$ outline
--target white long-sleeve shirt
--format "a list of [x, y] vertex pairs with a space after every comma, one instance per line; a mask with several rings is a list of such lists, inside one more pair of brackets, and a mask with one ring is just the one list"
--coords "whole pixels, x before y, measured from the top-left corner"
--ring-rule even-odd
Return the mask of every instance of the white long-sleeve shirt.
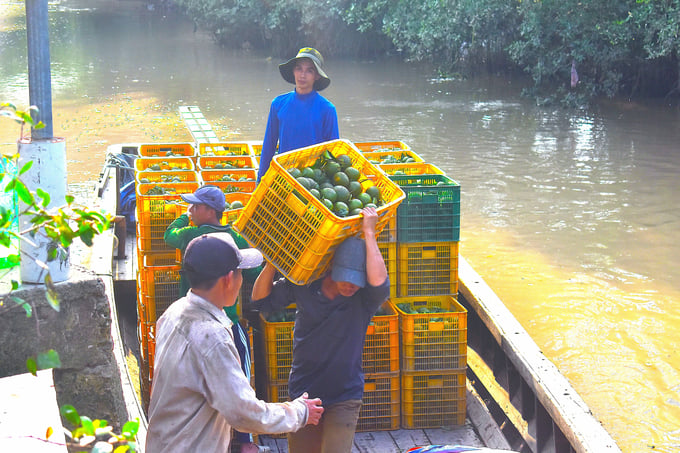
[[296, 431], [307, 423], [307, 407], [300, 399], [285, 403], [269, 403], [259, 400], [242, 371], [231, 328], [231, 322], [224, 311], [190, 291], [187, 296], [173, 303], [157, 322], [154, 376], [149, 409], [149, 424], [145, 448], [149, 452], [228, 452], [232, 427], [242, 432], [259, 433], [280, 433]]

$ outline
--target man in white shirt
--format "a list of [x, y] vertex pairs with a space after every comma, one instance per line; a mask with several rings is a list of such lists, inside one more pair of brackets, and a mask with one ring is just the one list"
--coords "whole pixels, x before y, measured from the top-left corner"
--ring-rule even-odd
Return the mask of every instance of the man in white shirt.
[[241, 269], [254, 268], [262, 263], [262, 255], [255, 249], [238, 249], [229, 233], [216, 233], [201, 236], [191, 241], [185, 251], [182, 271], [192, 286], [185, 297], [172, 304], [157, 322], [154, 376], [149, 409], [149, 423], [146, 444], [147, 452], [228, 452], [232, 427], [242, 432], [261, 433], [281, 433], [295, 431], [308, 424], [318, 424], [323, 408], [319, 399], [308, 399], [306, 394], [288, 403], [266, 403], [258, 399], [240, 367], [239, 356], [232, 337], [231, 322], [222, 307], [234, 305], [242, 283]]

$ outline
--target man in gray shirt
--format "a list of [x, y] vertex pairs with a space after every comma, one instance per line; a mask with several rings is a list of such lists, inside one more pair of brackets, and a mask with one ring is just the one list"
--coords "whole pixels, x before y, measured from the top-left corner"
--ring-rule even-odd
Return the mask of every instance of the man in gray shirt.
[[172, 304], [157, 322], [154, 378], [152, 386], [146, 447], [147, 452], [228, 452], [232, 427], [242, 432], [261, 433], [281, 433], [295, 431], [308, 424], [317, 424], [323, 411], [320, 399], [307, 399], [307, 393], [290, 402], [280, 403], [266, 403], [258, 399], [240, 367], [239, 357], [233, 338], [230, 321], [222, 307], [234, 305], [242, 283], [241, 269], [256, 267], [262, 263], [262, 255], [255, 249], [238, 249], [231, 236], [225, 232], [199, 236], [190, 242], [184, 254], [182, 271], [190, 281], [191, 288], [185, 297]]

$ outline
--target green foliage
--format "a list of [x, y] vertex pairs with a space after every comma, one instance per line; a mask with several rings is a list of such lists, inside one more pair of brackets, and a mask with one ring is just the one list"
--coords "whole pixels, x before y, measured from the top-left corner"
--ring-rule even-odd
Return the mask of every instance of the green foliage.
[[136, 437], [139, 427], [139, 418], [134, 421], [129, 421], [121, 428], [121, 434], [115, 434], [112, 427], [108, 425], [108, 421], [97, 419], [93, 420], [88, 417], [79, 415], [78, 411], [71, 405], [63, 405], [60, 409], [61, 416], [75, 428], [71, 431], [66, 431], [70, 441], [66, 444], [72, 449], [87, 449], [93, 453], [97, 453], [112, 452], [116, 453], [133, 452], [137, 451], [136, 444]]
[[[291, 56], [301, 45], [311, 45], [320, 49], [325, 56], [348, 55], [356, 57], [384, 54], [396, 49], [409, 59], [434, 63], [440, 72], [469, 74], [484, 71], [527, 74], [533, 84], [524, 92], [539, 104], [560, 103], [566, 106], [583, 105], [596, 98], [635, 94], [664, 95], [680, 93], [680, 0], [604, 0], [592, 3], [575, 0], [331, 0], [322, 3], [309, 0], [205, 0], [173, 0], [203, 27], [212, 32], [221, 43], [234, 47], [243, 46], [268, 49], [281, 56]], [[571, 87], [572, 61], [578, 74], [579, 82]]]

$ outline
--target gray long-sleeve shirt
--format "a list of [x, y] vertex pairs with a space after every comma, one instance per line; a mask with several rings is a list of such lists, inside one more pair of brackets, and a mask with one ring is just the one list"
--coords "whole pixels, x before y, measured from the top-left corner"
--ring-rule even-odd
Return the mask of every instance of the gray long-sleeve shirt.
[[228, 452], [232, 427], [242, 432], [259, 433], [279, 433], [296, 431], [307, 423], [307, 407], [300, 399], [287, 403], [266, 403], [258, 399], [240, 367], [240, 362], [231, 331], [231, 322], [224, 311], [190, 291], [186, 297], [174, 302], [158, 321], [153, 384], [149, 409], [149, 425], [146, 442], [147, 452]]

